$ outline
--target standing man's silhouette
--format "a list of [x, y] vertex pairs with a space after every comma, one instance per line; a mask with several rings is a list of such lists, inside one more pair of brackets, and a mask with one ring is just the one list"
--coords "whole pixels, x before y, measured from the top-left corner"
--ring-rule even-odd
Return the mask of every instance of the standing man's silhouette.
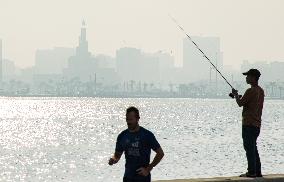
[[261, 74], [257, 69], [251, 69], [247, 72], [243, 73], [243, 75], [246, 75], [246, 82], [251, 85], [251, 88], [247, 89], [243, 97], [240, 97], [237, 90], [233, 89], [232, 92], [233, 93], [237, 103], [240, 107], [243, 106], [242, 117], [242, 131], [243, 145], [246, 152], [247, 162], [248, 164], [247, 173], [240, 175], [240, 177], [262, 177], [261, 168], [261, 164], [259, 155], [257, 147], [257, 138], [260, 133], [262, 112], [264, 100], [264, 92], [262, 88], [258, 85], [258, 81]]
[[[164, 153], [160, 145], [156, 139], [153, 133], [149, 131], [144, 128], [139, 126], [139, 120], [140, 118], [138, 109], [134, 107], [129, 107], [126, 111], [126, 121], [129, 128], [125, 130], [118, 135], [116, 145], [114, 156], [109, 159], [109, 165], [113, 165], [119, 161], [122, 154], [124, 151], [126, 161], [123, 182], [151, 182], [151, 176], [150, 171], [160, 162], [164, 155]], [[151, 149], [155, 151], [156, 155], [150, 164], [150, 159]]]

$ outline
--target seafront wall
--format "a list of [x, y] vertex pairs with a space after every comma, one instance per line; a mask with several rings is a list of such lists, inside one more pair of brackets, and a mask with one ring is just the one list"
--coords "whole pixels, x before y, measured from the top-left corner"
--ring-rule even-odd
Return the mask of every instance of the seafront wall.
[[154, 182], [284, 182], [284, 174], [272, 174], [270, 175], [265, 175], [261, 178], [252, 178], [234, 177], [224, 177], [208, 178], [190, 179], [184, 179], [166, 180], [159, 180]]

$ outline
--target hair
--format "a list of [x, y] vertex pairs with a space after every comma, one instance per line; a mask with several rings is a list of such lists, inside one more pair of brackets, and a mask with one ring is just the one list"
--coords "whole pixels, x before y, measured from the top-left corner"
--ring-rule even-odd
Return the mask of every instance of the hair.
[[132, 106], [130, 107], [128, 107], [126, 111], [126, 115], [127, 114], [131, 112], [134, 112], [136, 114], [136, 118], [138, 118], [139, 120], [140, 116], [139, 111], [136, 107]]

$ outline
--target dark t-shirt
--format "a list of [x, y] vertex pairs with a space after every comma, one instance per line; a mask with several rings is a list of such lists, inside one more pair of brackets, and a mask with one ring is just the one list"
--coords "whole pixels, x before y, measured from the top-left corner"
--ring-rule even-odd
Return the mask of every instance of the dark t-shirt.
[[140, 127], [139, 131], [135, 132], [131, 132], [127, 129], [120, 133], [117, 138], [116, 147], [115, 151], [121, 153], [125, 152], [125, 158], [126, 160], [124, 177], [135, 178], [140, 179], [144, 178], [144, 177], [137, 174], [136, 170], [140, 168], [141, 167], [146, 167], [150, 164], [150, 159], [151, 149], [156, 150], [161, 147], [160, 146], [153, 133], [146, 129], [142, 127]]

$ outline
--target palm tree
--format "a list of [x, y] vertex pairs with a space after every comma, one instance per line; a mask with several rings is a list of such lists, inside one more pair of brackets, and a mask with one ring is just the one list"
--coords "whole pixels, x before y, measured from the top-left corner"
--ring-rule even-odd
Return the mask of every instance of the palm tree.
[[138, 90], [140, 94], [142, 91], [142, 85], [140, 80], [138, 83]]
[[154, 83], [150, 83], [150, 87], [151, 91], [153, 91], [154, 85]]
[[143, 92], [147, 92], [147, 90], [148, 84], [145, 82], [144, 81], [143, 88]]
[[178, 88], [180, 96], [184, 96], [187, 92], [188, 94], [188, 86], [185, 84], [179, 84]]
[[171, 83], [169, 83], [170, 91], [171, 94], [173, 91], [173, 84]]
[[279, 97], [281, 100], [282, 96], [282, 91], [284, 88], [283, 86], [279, 86], [278, 89], [279, 87]]
[[272, 96], [274, 97], [275, 96], [274, 91], [275, 86], [276, 88], [276, 82], [270, 82], [271, 87], [272, 91]]
[[265, 89], [267, 93], [267, 96], [270, 96], [270, 84], [265, 84]]
[[132, 93], [134, 89], [135, 81], [134, 80], [130, 80], [130, 87]]

